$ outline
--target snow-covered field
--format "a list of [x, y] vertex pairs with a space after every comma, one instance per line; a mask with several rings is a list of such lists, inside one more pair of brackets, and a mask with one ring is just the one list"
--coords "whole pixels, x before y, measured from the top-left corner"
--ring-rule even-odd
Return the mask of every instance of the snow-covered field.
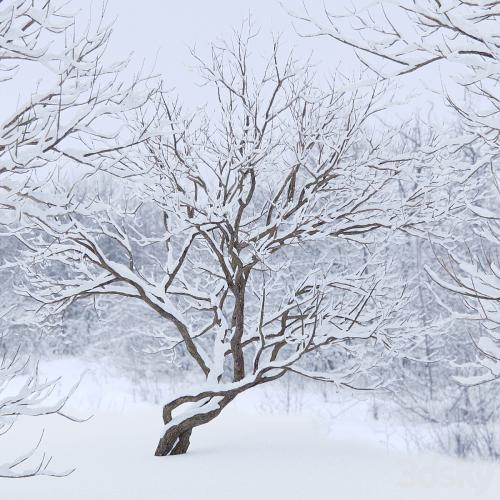
[[190, 452], [184, 456], [157, 458], [152, 455], [162, 426], [160, 405], [141, 403], [127, 397], [123, 383], [103, 383], [102, 377], [90, 376], [72, 402], [72, 409], [87, 410], [94, 404], [95, 416], [86, 423], [78, 424], [57, 418], [24, 420], [15, 432], [2, 440], [2, 455], [12, 455], [30, 446], [38, 438], [41, 427], [45, 427], [43, 450], [54, 456], [53, 469], [78, 468], [67, 478], [40, 477], [18, 480], [0, 480], [0, 499], [17, 500], [243, 500], [375, 500], [379, 499], [496, 500], [500, 497], [500, 474], [498, 464], [461, 462], [434, 455], [413, 455], [383, 444], [383, 432], [372, 427], [352, 405], [334, 420], [330, 430], [322, 418], [262, 413], [262, 409], [270, 393], [255, 393], [224, 412], [219, 419], [194, 431]]

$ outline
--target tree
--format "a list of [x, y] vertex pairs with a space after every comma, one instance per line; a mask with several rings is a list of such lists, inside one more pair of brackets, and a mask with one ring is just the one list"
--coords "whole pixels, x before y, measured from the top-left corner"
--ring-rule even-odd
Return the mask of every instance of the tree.
[[[0, 86], [7, 96], [14, 92], [26, 69], [35, 72], [40, 80], [34, 82], [29, 95], [0, 121], [0, 207], [3, 224], [18, 221], [20, 210], [34, 212], [49, 209], [56, 212], [58, 204], [68, 203], [66, 199], [52, 195], [50, 200], [44, 199], [40, 189], [47, 180], [61, 174], [60, 168], [63, 164], [72, 184], [84, 176], [110, 165], [111, 159], [115, 169], [120, 169], [119, 152], [125, 150], [129, 144], [141, 140], [140, 136], [124, 137], [120, 132], [118, 117], [123, 113], [141, 105], [148, 97], [149, 91], [141, 85], [147, 80], [137, 75], [128, 85], [121, 76], [127, 61], [106, 65], [105, 53], [112, 29], [104, 23], [104, 10], [97, 20], [78, 20], [72, 11], [70, 3], [51, 0], [11, 0], [0, 5]], [[4, 105], [8, 113], [7, 100]]]
[[[74, 192], [75, 199], [64, 215], [36, 217], [24, 213], [23, 223], [31, 230], [20, 237], [29, 250], [26, 293], [40, 305], [38, 313], [56, 314], [77, 300], [118, 298], [137, 302], [159, 315], [164, 324], [164, 345], [184, 346], [204, 379], [198, 389], [173, 399], [163, 407], [164, 432], [155, 452], [157, 456], [186, 453], [193, 428], [211, 421], [243, 391], [292, 373], [349, 387], [369, 384], [368, 371], [385, 352], [393, 352], [414, 336], [411, 319], [402, 313], [408, 298], [387, 257], [387, 244], [398, 245], [398, 234], [424, 234], [428, 225], [446, 216], [453, 204], [442, 189], [448, 183], [446, 162], [438, 174], [424, 168], [417, 174], [418, 157], [401, 148], [399, 133], [380, 133], [372, 118], [385, 107], [383, 84], [360, 90], [351, 82], [336, 80], [323, 89], [315, 84], [311, 68], [282, 55], [276, 41], [261, 71], [250, 51], [253, 30], [245, 28], [231, 42], [213, 45], [207, 62], [196, 55], [204, 82], [214, 90], [215, 102], [193, 113], [185, 112], [177, 99], [161, 91], [128, 122], [132, 134], [149, 126], [148, 138], [127, 153], [126, 168], [134, 176], [113, 177], [111, 188], [94, 178]], [[309, 360], [333, 351], [345, 354], [329, 372], [311, 371]], [[333, 248], [342, 256], [333, 261]], [[406, 193], [400, 185], [412, 186]]]
[[[424, 67], [442, 62], [460, 63], [466, 71], [455, 79], [464, 89], [466, 98], [461, 101], [447, 93], [447, 101], [461, 119], [465, 133], [457, 138], [453, 146], [456, 150], [477, 149], [471, 176], [476, 172], [476, 180], [470, 189], [472, 194], [467, 220], [469, 228], [473, 228], [473, 236], [466, 246], [458, 246], [452, 241], [441, 243], [448, 256], [440, 261], [442, 273], [427, 269], [433, 280], [445, 289], [462, 297], [469, 319], [480, 321], [491, 335], [480, 340], [478, 347], [485, 356], [484, 363], [494, 377], [500, 376], [498, 338], [500, 309], [499, 234], [499, 185], [498, 160], [500, 152], [500, 94], [498, 88], [500, 73], [500, 38], [498, 27], [500, 20], [500, 3], [456, 0], [400, 0], [396, 2], [380, 2], [372, 8], [352, 12], [352, 30], [345, 30], [341, 20], [332, 13], [326, 12], [328, 23], [324, 24], [308, 15], [300, 17], [316, 26], [316, 35], [326, 35], [354, 48], [365, 62], [374, 70], [373, 56], [387, 63], [376, 72], [388, 78], [419, 71]], [[485, 169], [490, 171], [491, 177], [487, 182], [481, 179]]]
[[477, 238], [476, 245], [472, 247], [450, 249], [451, 245], [446, 245], [444, 253], [439, 259], [443, 273], [438, 274], [428, 266], [427, 271], [432, 280], [444, 289], [461, 298], [465, 313], [450, 307], [450, 312], [456, 319], [476, 322], [480, 324], [479, 335], [471, 335], [482, 357], [481, 364], [487, 369], [485, 373], [460, 378], [461, 382], [469, 384], [476, 384], [495, 379], [500, 378], [500, 262], [499, 258], [500, 240], [500, 214], [498, 210], [499, 180], [498, 175], [493, 170], [494, 188], [493, 209], [478, 205], [470, 205], [469, 209], [476, 221], [471, 225], [473, 235]]
[[[141, 140], [140, 136], [126, 136], [120, 132], [120, 115], [144, 104], [151, 92], [143, 84], [148, 80], [136, 75], [128, 84], [121, 76], [127, 61], [109, 64], [105, 60], [105, 53], [112, 29], [104, 23], [104, 9], [96, 19], [81, 19], [72, 10], [77, 4], [52, 0], [10, 0], [0, 3], [0, 92], [3, 112], [0, 121], [0, 237], [12, 239], [3, 244], [0, 260], [3, 284], [8, 282], [19, 265], [13, 257], [16, 252], [5, 251], [21, 228], [21, 214], [29, 214], [35, 218], [50, 214], [55, 218], [71, 198], [71, 190], [53, 192], [49, 198], [44, 198], [43, 187], [48, 180], [63, 182], [62, 175], [73, 184], [103, 168], [120, 170], [120, 156], [128, 146]], [[4, 350], [0, 364], [0, 432], [7, 432], [17, 415], [42, 415], [60, 412], [66, 398], [50, 405], [45, 403], [56, 383], [40, 381], [36, 371], [26, 376], [27, 359], [18, 352], [9, 358]], [[48, 473], [48, 462], [42, 460], [37, 467], [22, 471], [18, 468], [32, 456], [31, 452], [21, 456], [13, 463], [0, 467], [0, 476], [21, 477]], [[9, 313], [14, 311], [11, 289], [8, 298], [2, 301], [1, 319], [9, 324]], [[14, 382], [24, 377], [26, 381], [17, 393]], [[22, 81], [28, 89], [28, 96], [20, 94]], [[10, 344], [20, 341], [8, 338]], [[31, 321], [24, 318], [19, 323]], [[29, 76], [35, 72], [36, 79]], [[15, 95], [18, 91], [17, 105]]]
[[[315, 27], [312, 36], [327, 36], [353, 48], [363, 62], [385, 80], [420, 71], [425, 67], [449, 63], [462, 65], [463, 73], [453, 71], [455, 82], [465, 91], [462, 99], [449, 88], [443, 89], [447, 104], [458, 114], [461, 131], [454, 139], [447, 138], [450, 151], [456, 155], [458, 165], [465, 160], [471, 164], [470, 174], [465, 178], [468, 195], [467, 208], [461, 215], [461, 220], [447, 238], [432, 239], [433, 253], [440, 267], [426, 265], [425, 268], [432, 281], [451, 294], [438, 299], [451, 319], [463, 322], [456, 330], [463, 331], [463, 323], [477, 325], [463, 341], [457, 340], [463, 348], [463, 353], [448, 352], [448, 359], [453, 360], [455, 373], [459, 364], [468, 371], [468, 376], [459, 377], [459, 381], [467, 386], [459, 389], [468, 394], [470, 386], [500, 377], [500, 267], [499, 260], [500, 238], [500, 178], [498, 164], [500, 149], [500, 116], [498, 83], [500, 76], [500, 39], [498, 27], [500, 19], [500, 3], [456, 0], [400, 0], [396, 2], [379, 2], [365, 9], [353, 10], [347, 18], [326, 11], [322, 21], [307, 13], [295, 16]], [[487, 368], [487, 373], [479, 373], [463, 356], [469, 335], [482, 355], [481, 365]], [[485, 410], [485, 405], [492, 406], [486, 399], [482, 399], [479, 410], [472, 411], [470, 399], [466, 404], [469, 421], [478, 421], [485, 413], [494, 418], [496, 407], [493, 396], [493, 411]], [[495, 448], [491, 456], [499, 453]]]

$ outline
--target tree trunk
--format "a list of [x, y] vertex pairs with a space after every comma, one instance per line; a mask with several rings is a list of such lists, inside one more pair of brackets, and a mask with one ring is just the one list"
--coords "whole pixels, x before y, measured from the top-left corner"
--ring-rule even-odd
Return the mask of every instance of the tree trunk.
[[154, 456], [180, 455], [186, 453], [189, 447], [192, 428], [183, 431], [176, 428], [171, 428], [165, 432], [164, 436], [160, 439]]
[[160, 440], [156, 449], [155, 456], [179, 455], [187, 452], [190, 444], [190, 439], [193, 428], [209, 422], [219, 415], [223, 408], [234, 399], [235, 394], [220, 396], [213, 396], [194, 402], [194, 405], [179, 415], [172, 417], [172, 411], [176, 409], [183, 404], [192, 402], [189, 397], [183, 398], [179, 398], [164, 406], [163, 417], [165, 425], [163, 437]]

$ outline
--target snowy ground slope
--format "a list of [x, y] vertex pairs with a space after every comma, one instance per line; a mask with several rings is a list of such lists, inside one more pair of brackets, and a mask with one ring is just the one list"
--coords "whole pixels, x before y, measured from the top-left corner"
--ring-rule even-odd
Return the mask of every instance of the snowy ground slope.
[[[17, 500], [230, 500], [324, 500], [430, 499], [443, 500], [498, 500], [500, 496], [500, 474], [498, 465], [464, 463], [430, 455], [411, 456], [397, 451], [390, 451], [364, 439], [362, 431], [356, 440], [351, 428], [342, 438], [342, 421], [332, 437], [312, 419], [304, 417], [250, 414], [246, 408], [255, 404], [252, 398], [234, 408], [229, 408], [214, 422], [194, 431], [190, 453], [179, 457], [156, 458], [152, 456], [159, 435], [160, 405], [140, 404], [119, 397], [119, 383], [114, 392], [102, 395], [94, 418], [82, 425], [50, 417], [42, 423], [45, 428], [44, 449], [55, 457], [54, 469], [76, 466], [78, 471], [63, 479], [43, 477], [23, 480], [0, 480], [0, 499]], [[2, 453], [12, 454], [21, 447], [27, 447], [36, 439], [42, 422], [31, 420], [22, 423], [15, 435], [2, 440]]]

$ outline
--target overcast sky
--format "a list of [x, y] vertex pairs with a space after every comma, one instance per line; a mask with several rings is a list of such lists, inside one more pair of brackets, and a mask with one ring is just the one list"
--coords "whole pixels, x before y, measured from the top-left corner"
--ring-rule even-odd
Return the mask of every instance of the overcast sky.
[[[260, 27], [259, 49], [265, 54], [270, 34], [281, 34], [288, 49], [293, 49], [297, 57], [306, 57], [314, 51], [313, 60], [317, 63], [320, 79], [338, 69], [348, 76], [360, 68], [352, 50], [329, 38], [303, 38], [298, 35], [287, 10], [303, 12], [303, 3], [314, 13], [321, 15], [322, 2], [315, 0], [230, 0], [143, 0], [139, 2], [131, 0], [110, 0], [108, 11], [110, 16], [117, 18], [114, 27], [113, 57], [121, 56], [134, 51], [136, 63], [142, 60], [152, 61], [157, 58], [156, 67], [170, 85], [177, 87], [185, 97], [190, 96], [194, 104], [203, 93], [195, 84], [197, 80], [191, 68], [192, 64], [188, 48], [195, 47], [202, 53], [211, 41], [221, 37], [226, 37], [251, 14], [256, 26]], [[402, 88], [399, 95], [406, 106], [400, 107], [398, 113], [413, 113], [417, 109], [425, 109], [425, 103], [432, 98], [435, 106], [440, 100], [439, 96], [431, 97], [426, 88], [439, 92], [443, 76], [442, 70], [435, 66], [429, 70], [410, 77], [401, 82]], [[344, 0], [326, 0], [327, 8], [341, 10], [348, 2]], [[407, 99], [408, 94], [418, 95], [411, 100]], [[357, 0], [357, 7], [367, 0]], [[306, 27], [301, 24], [300, 29], [305, 32]]]
[[[315, 38], [301, 37], [296, 31], [307, 32], [307, 25], [301, 24], [297, 25], [287, 11], [303, 12], [305, 4], [312, 14], [322, 17], [323, 2], [316, 0], [181, 0], [108, 0], [108, 20], [113, 22], [114, 31], [108, 57], [110, 61], [125, 58], [130, 52], [134, 54], [129, 69], [136, 71], [144, 60], [150, 68], [156, 60], [155, 70], [163, 76], [169, 87], [175, 87], [187, 107], [194, 107], [206, 101], [206, 90], [199, 87], [199, 79], [193, 70], [193, 60], [189, 52], [189, 47], [195, 47], [200, 54], [207, 50], [209, 43], [217, 39], [229, 37], [250, 14], [256, 27], [260, 28], [260, 35], [253, 47], [264, 56], [268, 53], [272, 34], [281, 35], [285, 50], [293, 50], [297, 58], [306, 58], [313, 52], [312, 59], [317, 66], [319, 83], [338, 71], [347, 76], [359, 73], [360, 65], [351, 49], [327, 37]], [[390, 112], [395, 119], [419, 112], [426, 116], [430, 108], [427, 102], [432, 101], [434, 120], [438, 117], [445, 121], [451, 116], [443, 107], [440, 94], [442, 79], [449, 79], [450, 68], [431, 67], [399, 81], [398, 101], [403, 103]], [[33, 90], [36, 81], [45, 80], [46, 76], [29, 72], [40, 71], [39, 67], [29, 67], [9, 84], [3, 85], [0, 106], [5, 111], [14, 111], [18, 102], [27, 98]], [[100, 0], [77, 0], [73, 4], [81, 9], [81, 20], [87, 19], [91, 10], [98, 15]], [[327, 7], [340, 12], [344, 5], [351, 4], [346, 0], [325, 0]], [[357, 7], [370, 0], [356, 0]]]
[[[265, 55], [271, 35], [282, 35], [282, 41], [286, 48], [294, 51], [297, 57], [307, 57], [314, 49], [315, 53], [314, 61], [325, 70], [332, 71], [343, 60], [349, 60], [349, 70], [354, 69], [352, 57], [347, 57], [353, 52], [339, 44], [332, 44], [330, 40], [306, 39], [297, 35], [290, 16], [278, 0], [175, 0], [146, 0], [139, 2], [128, 0], [110, 0], [108, 11], [111, 16], [116, 16], [113, 51], [134, 52], [137, 60], [144, 58], [150, 60], [158, 54], [157, 67], [167, 80], [181, 87], [192, 82], [193, 75], [190, 69], [193, 62], [189, 54], [189, 48], [194, 47], [202, 53], [209, 43], [219, 38], [229, 38], [234, 30], [238, 28], [245, 19], [251, 16], [253, 22], [261, 33], [255, 45]], [[302, 0], [287, 0], [286, 9], [302, 11]]]

